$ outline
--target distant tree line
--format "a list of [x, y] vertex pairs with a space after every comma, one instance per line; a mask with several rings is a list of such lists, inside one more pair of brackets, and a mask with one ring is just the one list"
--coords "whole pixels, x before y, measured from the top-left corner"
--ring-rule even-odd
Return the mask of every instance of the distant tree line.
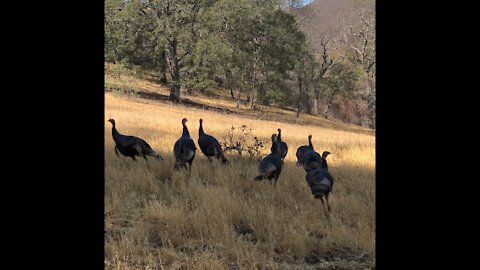
[[105, 61], [113, 63], [138, 66], [157, 72], [159, 83], [168, 83], [170, 87], [170, 100], [179, 102], [183, 93], [204, 92], [212, 88], [225, 89], [233, 99], [241, 100], [251, 108], [261, 105], [277, 105], [294, 108], [298, 115], [303, 112], [307, 113], [339, 116], [338, 99], [347, 100], [351, 103], [344, 106], [357, 109], [355, 114], [368, 120], [358, 123], [374, 127], [375, 95], [375, 74], [374, 21], [365, 16], [364, 25], [347, 26], [343, 39], [332, 40], [326, 38], [321, 41], [323, 52], [312, 52], [308, 47], [305, 35], [299, 30], [296, 12], [303, 6], [303, 1], [269, 0], [105, 0]]

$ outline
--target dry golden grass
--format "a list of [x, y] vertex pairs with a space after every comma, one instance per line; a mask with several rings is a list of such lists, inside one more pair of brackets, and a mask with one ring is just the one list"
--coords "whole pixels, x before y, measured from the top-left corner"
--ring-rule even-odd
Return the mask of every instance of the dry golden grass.
[[[315, 116], [303, 113], [297, 119], [295, 111], [278, 107], [260, 106], [258, 110], [253, 110], [243, 104], [237, 108], [237, 100], [232, 99], [225, 90], [212, 91], [216, 95], [213, 97], [207, 97], [199, 95], [191, 95], [181, 97], [197, 103], [209, 105], [224, 110], [229, 110], [233, 112], [252, 119], [260, 119], [274, 121], [279, 121], [283, 123], [287, 123], [306, 125], [312, 125], [325, 128], [336, 129], [372, 135], [374, 135], [374, 130], [359, 126], [326, 119], [322, 116]], [[134, 89], [140, 92], [147, 93], [157, 94], [167, 97], [170, 91], [164, 86], [158, 84], [152, 81], [152, 77], [148, 72], [142, 71], [137, 71], [136, 74], [123, 74], [119, 77], [113, 76], [116, 65], [106, 63], [105, 84], [119, 85]]]
[[[368, 268], [374, 266], [375, 238], [375, 136], [345, 130], [324, 128], [312, 125], [299, 125], [240, 117], [149, 100], [105, 93], [105, 269], [310, 269], [336, 267], [343, 269]], [[173, 172], [173, 145], [182, 133], [181, 120], [187, 116], [190, 134], [197, 145], [199, 118], [203, 118], [205, 131], [221, 140], [231, 126], [248, 125], [262, 141], [269, 142], [271, 134], [282, 127], [282, 139], [288, 143], [289, 151], [276, 190], [266, 182], [252, 181], [257, 172], [258, 162], [228, 154], [232, 164], [224, 167], [216, 161], [210, 163], [198, 148], [190, 175], [185, 171]], [[307, 134], [312, 134], [316, 151], [330, 150], [329, 168], [336, 180], [331, 197], [332, 214], [330, 223], [326, 222], [320, 201], [314, 199], [307, 185], [303, 169], [296, 167], [295, 152], [298, 146], [307, 144]], [[129, 158], [115, 156], [109, 118], [115, 118], [119, 133], [138, 136], [146, 140], [166, 160], [160, 161], [149, 158], [149, 168], [142, 158], [135, 162]], [[266, 155], [269, 151], [270, 143], [263, 150]]]

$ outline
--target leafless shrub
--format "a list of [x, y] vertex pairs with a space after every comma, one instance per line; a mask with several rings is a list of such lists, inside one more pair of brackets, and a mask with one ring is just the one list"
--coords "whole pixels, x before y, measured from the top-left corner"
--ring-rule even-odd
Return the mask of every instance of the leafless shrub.
[[261, 158], [261, 149], [264, 143], [255, 136], [252, 128], [247, 127], [246, 125], [242, 125], [237, 127], [231, 126], [227, 134], [223, 139], [221, 144], [225, 152], [232, 151], [237, 151], [241, 157], [245, 153], [251, 158]]

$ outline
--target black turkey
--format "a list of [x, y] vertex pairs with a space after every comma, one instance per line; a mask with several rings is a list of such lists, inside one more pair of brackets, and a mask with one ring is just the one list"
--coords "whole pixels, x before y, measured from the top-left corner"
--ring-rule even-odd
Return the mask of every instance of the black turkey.
[[[329, 194], [333, 188], [334, 180], [328, 169], [324, 168], [318, 168], [307, 172], [306, 179], [311, 191], [315, 198], [320, 199], [325, 212], [326, 217], [328, 218], [331, 211], [331, 208], [329, 204]], [[326, 209], [323, 199], [325, 196], [327, 207]]]
[[191, 167], [195, 156], [196, 148], [194, 142], [191, 138], [187, 127], [186, 126], [187, 119], [183, 118], [182, 120], [183, 132], [181, 137], [176, 142], [174, 146], [174, 151], [175, 163], [174, 168], [178, 170], [181, 166], [187, 169], [187, 163], [189, 164], [188, 168], [191, 172]]
[[288, 152], [288, 147], [286, 143], [281, 139], [281, 129], [277, 129], [278, 133], [278, 135], [276, 138], [276, 139], [275, 143], [272, 143], [271, 151], [273, 152], [274, 150], [272, 149], [276, 148], [278, 149], [277, 151], [282, 159], [284, 159]]
[[198, 143], [201, 150], [211, 163], [211, 157], [214, 157], [218, 159], [223, 163], [228, 163], [228, 161], [223, 154], [221, 147], [221, 146], [217, 140], [217, 139], [212, 136], [205, 133], [203, 129], [203, 119], [200, 119], [199, 136]]
[[300, 161], [304, 168], [306, 172], [319, 168], [323, 168], [328, 169], [328, 165], [326, 159], [326, 157], [331, 153], [327, 151], [323, 152], [321, 157], [316, 151], [312, 150], [307, 150]]
[[163, 158], [151, 148], [151, 146], [144, 140], [140, 138], [133, 136], [122, 135], [118, 132], [116, 128], [116, 124], [114, 119], [107, 120], [112, 123], [112, 136], [115, 143], [115, 152], [117, 156], [119, 156], [118, 152], [127, 157], [129, 157], [136, 161], [136, 156], [143, 157], [148, 163], [146, 156], [151, 156], [159, 160], [163, 160]]
[[[267, 156], [263, 159], [261, 161], [259, 165], [258, 174], [254, 180], [260, 181], [266, 178], [271, 181], [274, 178], [274, 187], [276, 187], [276, 184], [281, 173], [282, 168], [283, 164], [283, 160], [280, 155], [276, 146], [271, 148], [272, 153]], [[272, 134], [272, 145], [276, 144], [276, 134]]]
[[301, 161], [304, 154], [309, 150], [314, 150], [314, 149], [313, 145], [311, 141], [312, 137], [312, 135], [310, 135], [308, 136], [308, 140], [309, 144], [308, 145], [304, 145], [299, 147], [296, 152], [297, 161], [296, 165], [298, 166], [302, 166], [302, 162]]

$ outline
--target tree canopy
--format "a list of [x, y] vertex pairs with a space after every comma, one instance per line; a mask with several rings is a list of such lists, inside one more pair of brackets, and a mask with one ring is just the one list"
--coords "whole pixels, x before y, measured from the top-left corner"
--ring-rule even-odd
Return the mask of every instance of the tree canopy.
[[264, 0], [105, 0], [105, 60], [113, 63], [138, 66], [159, 72], [159, 83], [169, 83], [171, 101], [181, 101], [181, 93], [204, 92], [214, 88], [228, 91], [232, 98], [244, 100], [252, 109], [257, 104], [286, 106], [296, 110], [298, 115], [302, 112], [319, 114], [319, 102], [323, 100], [325, 116], [329, 113], [332, 104], [341, 99], [367, 103], [366, 109], [362, 113], [357, 104], [357, 114], [366, 115], [374, 124], [375, 97], [375, 34], [373, 14], [362, 11], [360, 25], [345, 25], [345, 32], [342, 39], [320, 36], [321, 51], [312, 51], [307, 42], [306, 35], [300, 30], [298, 13], [308, 1]]

